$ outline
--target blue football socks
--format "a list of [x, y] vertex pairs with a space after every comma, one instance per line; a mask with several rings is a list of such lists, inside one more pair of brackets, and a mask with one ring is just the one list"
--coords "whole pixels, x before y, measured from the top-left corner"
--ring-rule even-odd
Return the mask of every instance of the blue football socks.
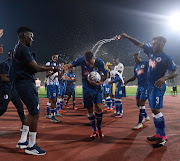
[[158, 134], [162, 136], [166, 136], [165, 133], [165, 123], [163, 114], [160, 112], [159, 113], [155, 115], [156, 114], [153, 114], [153, 118], [156, 129], [156, 134]]

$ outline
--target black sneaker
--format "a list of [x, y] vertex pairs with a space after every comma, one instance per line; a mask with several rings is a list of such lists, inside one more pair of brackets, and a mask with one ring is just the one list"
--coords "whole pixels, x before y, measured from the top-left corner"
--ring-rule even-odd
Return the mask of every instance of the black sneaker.
[[147, 140], [150, 141], [159, 141], [157, 140], [161, 139], [160, 135], [157, 134], [151, 137], [147, 137]]
[[155, 148], [156, 148], [164, 146], [167, 141], [167, 137], [165, 136], [162, 137], [164, 138], [160, 138], [157, 143], [152, 146]]

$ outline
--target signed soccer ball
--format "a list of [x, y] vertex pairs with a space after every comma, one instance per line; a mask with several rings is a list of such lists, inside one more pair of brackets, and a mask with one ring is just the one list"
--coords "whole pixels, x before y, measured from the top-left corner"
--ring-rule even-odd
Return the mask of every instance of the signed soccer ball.
[[101, 77], [99, 73], [95, 71], [91, 71], [93, 72], [89, 73], [88, 77], [88, 81], [93, 82], [97, 82], [101, 80]]

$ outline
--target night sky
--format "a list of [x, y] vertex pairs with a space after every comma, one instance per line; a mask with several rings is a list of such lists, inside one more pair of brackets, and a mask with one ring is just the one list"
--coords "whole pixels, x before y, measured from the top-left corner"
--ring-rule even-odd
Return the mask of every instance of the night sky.
[[[29, 26], [34, 32], [34, 42], [31, 50], [37, 53], [37, 62], [44, 63], [49, 60], [53, 52], [57, 52], [65, 62], [69, 62], [83, 55], [86, 51], [91, 50], [96, 42], [102, 39], [111, 38], [124, 32], [146, 43], [152, 43], [152, 37], [160, 35], [166, 37], [167, 41], [164, 51], [174, 58], [176, 64], [180, 65], [180, 30], [176, 31], [171, 28], [167, 18], [173, 11], [180, 10], [180, 1], [171, 0], [106, 0], [47, 0], [43, 1], [39, 0], [33, 0], [29, 1], [25, 0], [0, 0], [0, 28], [4, 28], [4, 35], [0, 40], [0, 44], [4, 44], [4, 53], [0, 57], [0, 61], [4, 60], [7, 57], [6, 52], [10, 49], [12, 49], [17, 42], [17, 38], [16, 31], [19, 26]], [[113, 57], [119, 57], [121, 61], [124, 65], [134, 65], [132, 58], [134, 52], [141, 52], [143, 60], [148, 59], [142, 51], [127, 40], [125, 40], [113, 41], [103, 45], [97, 55], [105, 61], [112, 61]]]

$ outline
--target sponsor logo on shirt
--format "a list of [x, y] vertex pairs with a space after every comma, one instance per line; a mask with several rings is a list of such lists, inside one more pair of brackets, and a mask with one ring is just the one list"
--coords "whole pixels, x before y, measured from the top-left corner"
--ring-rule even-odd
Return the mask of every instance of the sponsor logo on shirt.
[[86, 69], [84, 72], [84, 75], [87, 76], [89, 75], [87, 74], [91, 73]]
[[149, 66], [153, 68], [156, 68], [157, 62], [152, 60], [151, 58], [149, 61]]
[[137, 74], [138, 76], [144, 73], [144, 69], [141, 69], [137, 71]]
[[146, 66], [142, 65], [141, 64], [141, 68], [144, 68]]

